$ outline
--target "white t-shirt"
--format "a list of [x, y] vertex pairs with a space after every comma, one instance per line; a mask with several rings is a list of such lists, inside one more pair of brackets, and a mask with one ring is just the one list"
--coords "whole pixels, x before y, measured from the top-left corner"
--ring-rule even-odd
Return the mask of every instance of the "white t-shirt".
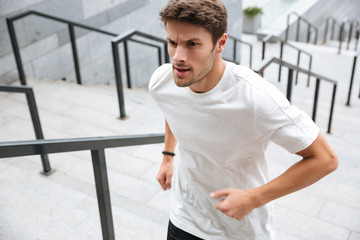
[[267, 166], [264, 155], [269, 139], [283, 147], [291, 153], [296, 153], [306, 148], [315, 140], [319, 133], [319, 129], [311, 119], [306, 114], [290, 104], [279, 90], [248, 68], [227, 62], [223, 76], [217, 85], [211, 90], [205, 93], [196, 93], [187, 87], [183, 88], [176, 86], [174, 82], [171, 64], [162, 65], [153, 73], [149, 85], [150, 93], [162, 110], [170, 128], [177, 140], [177, 155], [174, 161], [174, 169], [171, 192], [172, 196], [170, 219], [175, 226], [196, 236], [206, 239], [226, 239], [259, 240], [273, 239], [271, 215], [271, 204], [255, 209], [241, 221], [229, 217], [216, 209], [215, 204], [220, 200], [215, 200], [210, 197], [210, 192], [221, 189], [230, 188], [248, 189], [263, 185], [269, 181]]

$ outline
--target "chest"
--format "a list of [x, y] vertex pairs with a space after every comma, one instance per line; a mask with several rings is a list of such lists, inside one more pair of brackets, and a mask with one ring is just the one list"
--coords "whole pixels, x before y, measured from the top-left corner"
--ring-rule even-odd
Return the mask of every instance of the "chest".
[[255, 121], [254, 116], [254, 111], [250, 103], [237, 99], [232, 101], [224, 101], [220, 100], [214, 101], [197, 103], [193, 102], [181, 103], [177, 102], [176, 107], [167, 110], [166, 118], [179, 144], [185, 147], [191, 147], [194, 145], [201, 146], [205, 146], [210, 149], [218, 147], [219, 145], [226, 146], [239, 146], [246, 145], [252, 138], [256, 137]]

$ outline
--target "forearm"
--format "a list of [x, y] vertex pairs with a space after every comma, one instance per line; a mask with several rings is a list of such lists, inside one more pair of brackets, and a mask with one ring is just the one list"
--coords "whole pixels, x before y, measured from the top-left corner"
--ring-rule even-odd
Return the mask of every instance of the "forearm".
[[[157, 179], [163, 189], [163, 190], [167, 190], [171, 188], [171, 182], [173, 171], [173, 161], [174, 157], [170, 154], [163, 154], [163, 158], [157, 177]], [[171, 130], [166, 120], [165, 121], [165, 136], [164, 147], [164, 151], [167, 152], [173, 153], [175, 149], [177, 143], [176, 139]]]
[[281, 175], [265, 185], [255, 188], [251, 190], [254, 194], [258, 206], [262, 206], [271, 201], [311, 185], [336, 169], [338, 165], [338, 160], [335, 153], [329, 145], [323, 135], [320, 133], [316, 140], [307, 148], [296, 154], [303, 157], [303, 159], [292, 166]]
[[330, 161], [313, 158], [308, 158], [300, 161], [295, 164], [282, 174], [268, 183], [262, 186], [249, 190], [254, 193], [256, 205], [258, 207], [262, 206], [271, 201], [286, 195], [304, 188], [316, 182], [334, 170]]
[[305, 158], [291, 167], [281, 175], [270, 182], [262, 186], [246, 190], [230, 188], [219, 190], [210, 194], [212, 198], [226, 197], [216, 204], [216, 208], [225, 214], [233, 218], [240, 220], [242, 219], [254, 209], [262, 206], [273, 200], [308, 186], [317, 181], [332, 171], [334, 167], [331, 167], [333, 160], [330, 158]]
[[174, 152], [177, 143], [176, 139], [171, 130], [166, 119], [165, 120], [165, 134], [164, 147], [164, 151], [170, 152]]

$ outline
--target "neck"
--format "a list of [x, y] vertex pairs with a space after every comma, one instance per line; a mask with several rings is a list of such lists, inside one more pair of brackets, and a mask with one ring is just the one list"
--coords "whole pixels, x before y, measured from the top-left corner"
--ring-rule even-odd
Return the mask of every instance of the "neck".
[[225, 70], [226, 64], [222, 59], [220, 55], [218, 55], [215, 60], [212, 69], [207, 76], [206, 76], [200, 81], [188, 87], [194, 92], [199, 93], [204, 93], [209, 91], [213, 89], [218, 83], [220, 81]]

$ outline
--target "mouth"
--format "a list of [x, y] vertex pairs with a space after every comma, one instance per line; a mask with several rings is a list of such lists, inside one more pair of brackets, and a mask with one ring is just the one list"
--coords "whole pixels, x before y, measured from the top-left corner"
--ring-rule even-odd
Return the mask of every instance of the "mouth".
[[182, 76], [186, 74], [186, 73], [190, 71], [190, 68], [179, 67], [175, 67], [175, 66], [173, 67], [177, 75]]
[[176, 68], [175, 67], [176, 71], [181, 72], [185, 72], [190, 70], [188, 69], [184, 69]]

